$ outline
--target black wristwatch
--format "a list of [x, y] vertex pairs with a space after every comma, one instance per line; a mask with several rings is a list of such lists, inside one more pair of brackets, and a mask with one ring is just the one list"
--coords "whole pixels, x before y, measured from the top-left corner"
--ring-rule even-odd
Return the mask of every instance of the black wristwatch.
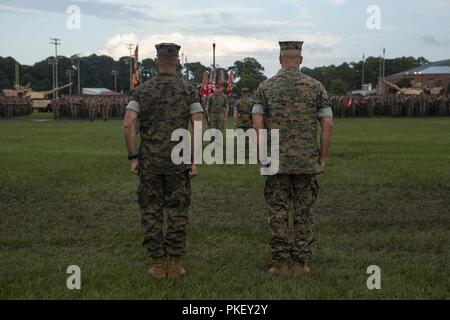
[[138, 155], [136, 154], [134, 155], [130, 155], [128, 156], [128, 160], [131, 160], [129, 161], [133, 160], [138, 159]]

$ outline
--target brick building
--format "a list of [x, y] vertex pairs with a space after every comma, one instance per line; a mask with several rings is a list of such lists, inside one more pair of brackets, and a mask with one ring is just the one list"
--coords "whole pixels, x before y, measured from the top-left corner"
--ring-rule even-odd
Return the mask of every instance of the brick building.
[[[450, 58], [449, 60], [445, 60], [431, 63], [418, 67], [399, 73], [383, 78], [392, 83], [397, 84], [400, 80], [405, 79], [410, 79], [413, 88], [421, 89], [432, 88], [442, 88], [446, 90], [449, 88], [450, 80]], [[388, 88], [384, 85], [383, 91], [387, 93]]]

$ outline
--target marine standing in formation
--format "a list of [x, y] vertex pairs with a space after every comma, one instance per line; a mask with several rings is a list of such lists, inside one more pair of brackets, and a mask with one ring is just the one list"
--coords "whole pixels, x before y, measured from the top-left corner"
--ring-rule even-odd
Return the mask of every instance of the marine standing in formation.
[[0, 95], [0, 118], [5, 118], [9, 119], [14, 117], [18, 117], [28, 115], [32, 113], [32, 102], [30, 97], [22, 97], [24, 96], [16, 97], [6, 97]]
[[206, 108], [206, 112], [208, 119], [210, 129], [214, 129], [223, 130], [225, 129], [227, 119], [229, 111], [229, 104], [226, 96], [221, 93], [222, 87], [217, 85], [214, 93], [208, 97], [208, 100]]
[[240, 129], [246, 130], [252, 128], [252, 110], [254, 102], [253, 98], [250, 97], [250, 93], [248, 88], [242, 88], [241, 93], [242, 96], [241, 99], [237, 100], [234, 107], [234, 127]]
[[112, 118], [116, 118], [123, 119], [124, 115], [124, 111], [129, 101], [128, 96], [118, 95], [114, 95], [112, 96], [65, 96], [51, 101], [50, 106], [53, 111], [55, 120], [66, 118], [74, 120], [81, 119], [88, 119], [91, 121], [95, 121], [100, 113], [102, 120], [108, 120]]
[[[269, 222], [272, 235], [270, 243], [272, 253], [273, 267], [269, 269], [269, 274], [275, 276], [288, 276], [301, 277], [309, 272], [308, 266], [312, 253], [311, 248], [313, 241], [313, 226], [314, 218], [312, 209], [319, 191], [317, 175], [324, 172], [332, 136], [333, 116], [326, 90], [320, 82], [300, 72], [300, 66], [303, 59], [301, 53], [303, 42], [280, 42], [280, 61], [282, 68], [277, 75], [261, 84], [256, 93], [255, 104], [252, 111], [254, 126], [257, 131], [265, 128], [270, 129], [279, 129], [279, 170], [277, 175], [267, 176], [264, 195], [268, 206]], [[289, 234], [288, 211], [292, 200], [294, 207], [294, 242], [289, 245]], [[322, 128], [320, 151], [317, 144], [318, 121]]]
[[[130, 103], [127, 107], [124, 123], [124, 131], [129, 157], [131, 161], [131, 173], [139, 176], [138, 202], [140, 207], [141, 219], [145, 234], [143, 244], [152, 259], [149, 271], [150, 275], [155, 278], [179, 278], [185, 275], [186, 271], [181, 265], [180, 259], [185, 255], [186, 239], [186, 229], [188, 222], [188, 211], [191, 200], [191, 178], [197, 174], [197, 165], [175, 165], [170, 158], [173, 147], [178, 143], [171, 141], [171, 134], [178, 129], [188, 129], [189, 121], [203, 121], [203, 112], [200, 102], [200, 98], [196, 88], [176, 76], [176, 70], [180, 63], [179, 58], [180, 45], [163, 43], [156, 46], [157, 56], [155, 62], [160, 72], [157, 76], [144, 83], [132, 94]], [[138, 154], [136, 147], [136, 125], [138, 121], [141, 140]], [[164, 211], [167, 215], [167, 231], [163, 235], [163, 217]]]

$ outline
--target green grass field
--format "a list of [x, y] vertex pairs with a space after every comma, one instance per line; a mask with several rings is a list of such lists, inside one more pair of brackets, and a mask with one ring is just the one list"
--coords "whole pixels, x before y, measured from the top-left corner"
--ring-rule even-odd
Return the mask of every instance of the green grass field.
[[[263, 195], [264, 178], [260, 177], [256, 166], [203, 166], [193, 184], [193, 200], [188, 237], [188, 254], [185, 263], [190, 275], [181, 281], [154, 281], [146, 275], [149, 260], [141, 245], [142, 235], [136, 198], [137, 180], [130, 175], [119, 121], [89, 123], [80, 121], [37, 122], [27, 119], [0, 121], [0, 298], [5, 299], [408, 299], [450, 299], [450, 240], [450, 118], [402, 119], [336, 119], [335, 136], [327, 173], [320, 177], [321, 190], [317, 206], [316, 241], [311, 275], [303, 280], [270, 279], [262, 272], [270, 262], [269, 233]], [[82, 274], [82, 291], [71, 291], [66, 288], [66, 268], [70, 265], [80, 265]], [[382, 268], [382, 290], [368, 291], [366, 268], [376, 264]]]

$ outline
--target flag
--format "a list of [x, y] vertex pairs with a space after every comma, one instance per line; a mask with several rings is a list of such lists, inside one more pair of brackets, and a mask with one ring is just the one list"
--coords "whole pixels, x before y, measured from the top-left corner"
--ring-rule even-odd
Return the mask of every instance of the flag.
[[220, 94], [223, 94], [224, 92], [224, 85], [225, 79], [224, 70], [222, 69], [221, 68], [218, 82], [218, 85], [221, 87]]
[[230, 97], [231, 97], [233, 93], [234, 83], [234, 75], [232, 70], [229, 70], [228, 75], [227, 91], [227, 95]]
[[347, 104], [347, 109], [351, 109], [353, 105], [353, 97], [351, 96], [348, 101]]
[[209, 75], [208, 71], [204, 71], [203, 76], [202, 82], [201, 85], [201, 92], [200, 92], [202, 96], [207, 95], [208, 93], [208, 87]]
[[208, 84], [208, 96], [214, 93], [215, 93], [215, 82], [216, 74], [215, 76], [215, 72], [214, 68], [211, 72]]
[[141, 79], [140, 72], [138, 54], [138, 45], [136, 45], [136, 47], [134, 55], [133, 77], [133, 89], [137, 88], [140, 84], [140, 77]]

